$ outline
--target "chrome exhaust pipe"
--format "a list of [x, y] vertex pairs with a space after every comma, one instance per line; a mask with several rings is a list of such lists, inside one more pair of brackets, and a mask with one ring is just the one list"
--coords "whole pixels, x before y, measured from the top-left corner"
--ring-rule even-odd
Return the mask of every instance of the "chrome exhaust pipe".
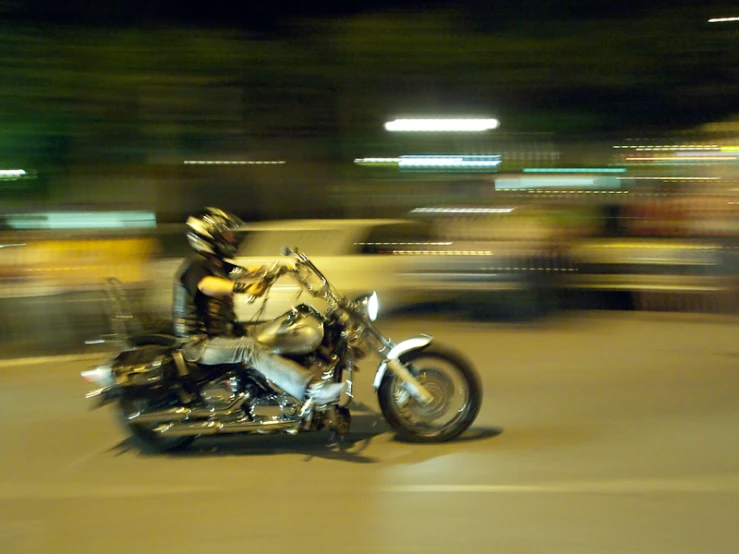
[[128, 421], [138, 423], [170, 423], [179, 422], [189, 419], [203, 419], [225, 417], [229, 417], [239, 412], [242, 406], [250, 397], [249, 393], [244, 393], [229, 406], [221, 410], [198, 408], [192, 409], [184, 407], [177, 407], [165, 410], [150, 412], [140, 412], [136, 414], [132, 414], [127, 417]]
[[161, 411], [147, 412], [141, 412], [127, 416], [127, 419], [132, 422], [141, 423], [163, 423], [181, 421], [191, 416], [195, 410], [183, 407], [179, 407]]
[[183, 436], [209, 435], [235, 433], [272, 433], [278, 431], [297, 432], [300, 422], [297, 420], [269, 420], [265, 421], [238, 421], [232, 422], [210, 421], [186, 423], [171, 423], [155, 429], [155, 431], [167, 436], [177, 437]]

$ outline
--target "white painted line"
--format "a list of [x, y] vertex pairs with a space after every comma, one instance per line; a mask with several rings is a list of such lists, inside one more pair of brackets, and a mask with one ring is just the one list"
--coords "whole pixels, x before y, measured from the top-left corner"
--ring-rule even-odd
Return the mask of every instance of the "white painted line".
[[675, 479], [650, 479], [552, 483], [535, 485], [494, 485], [490, 484], [450, 485], [402, 485], [381, 488], [381, 492], [392, 493], [496, 493], [500, 494], [511, 493], [581, 494], [639, 494], [662, 493], [716, 493], [739, 494], [739, 475], [723, 475], [711, 477]]
[[111, 356], [111, 353], [101, 352], [97, 353], [70, 355], [49, 356], [39, 357], [17, 358], [4, 360], [0, 360], [0, 369], [7, 368], [31, 365], [58, 363], [63, 363], [81, 361], [100, 359], [106, 359]]

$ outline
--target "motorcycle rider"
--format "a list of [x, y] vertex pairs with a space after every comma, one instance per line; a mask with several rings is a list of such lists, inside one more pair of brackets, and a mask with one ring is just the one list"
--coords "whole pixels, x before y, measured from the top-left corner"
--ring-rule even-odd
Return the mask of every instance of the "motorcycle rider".
[[202, 212], [187, 219], [187, 239], [195, 254], [183, 262], [177, 272], [174, 285], [173, 316], [175, 334], [185, 340], [182, 350], [186, 359], [204, 365], [235, 364], [243, 363], [253, 368], [286, 392], [299, 400], [311, 399], [320, 406], [337, 400], [343, 391], [343, 384], [325, 382], [297, 363], [278, 355], [246, 334], [243, 327], [236, 321], [233, 294], [263, 295], [267, 286], [260, 279], [267, 267], [241, 268], [225, 261], [236, 253], [239, 242], [234, 233], [244, 224], [237, 216], [217, 208], [207, 208]]

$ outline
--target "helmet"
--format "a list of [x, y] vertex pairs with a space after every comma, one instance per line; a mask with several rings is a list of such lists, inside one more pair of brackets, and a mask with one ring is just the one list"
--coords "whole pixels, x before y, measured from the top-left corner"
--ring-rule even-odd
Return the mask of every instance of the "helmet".
[[187, 238], [191, 247], [198, 252], [212, 254], [222, 258], [233, 256], [237, 252], [238, 242], [233, 233], [245, 224], [241, 219], [232, 214], [216, 208], [209, 207], [202, 212], [187, 219]]

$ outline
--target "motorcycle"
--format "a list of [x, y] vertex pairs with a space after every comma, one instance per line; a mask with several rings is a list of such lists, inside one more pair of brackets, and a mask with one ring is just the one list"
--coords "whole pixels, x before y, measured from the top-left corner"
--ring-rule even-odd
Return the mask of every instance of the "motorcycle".
[[[337, 291], [305, 254], [285, 247], [281, 253], [290, 258], [290, 269], [278, 261], [263, 275], [265, 303], [271, 287], [281, 275], [289, 275], [308, 293], [328, 306], [324, 311], [303, 302], [275, 320], [251, 325], [247, 333], [276, 353], [294, 360], [327, 382], [346, 382], [345, 390], [338, 402], [323, 406], [292, 397], [255, 370], [243, 365], [205, 366], [187, 361], [180, 350], [180, 339], [169, 334], [128, 334], [126, 348], [106, 363], [81, 373], [83, 378], [99, 387], [85, 396], [97, 400], [96, 408], [117, 401], [117, 412], [140, 448], [162, 452], [184, 449], [200, 436], [238, 433], [299, 433], [330, 429], [332, 440], [340, 440], [349, 432], [356, 362], [375, 350], [382, 358], [375, 372], [373, 384], [383, 416], [402, 439], [418, 442], [440, 442], [455, 439], [472, 425], [480, 410], [482, 398], [481, 380], [470, 362], [460, 352], [436, 343], [430, 335], [421, 335], [396, 343], [382, 334], [374, 324], [380, 308], [376, 292], [350, 300]], [[118, 313], [118, 323], [132, 320], [131, 313]]]

